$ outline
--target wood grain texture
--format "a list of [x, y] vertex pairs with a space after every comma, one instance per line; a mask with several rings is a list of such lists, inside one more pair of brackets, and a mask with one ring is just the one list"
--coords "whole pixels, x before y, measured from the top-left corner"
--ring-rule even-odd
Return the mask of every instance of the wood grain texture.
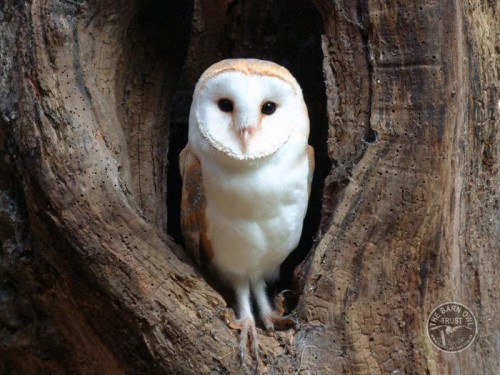
[[[483, 301], [492, 299], [492, 290], [482, 276], [498, 278], [488, 267], [500, 261], [491, 233], [498, 232], [498, 218], [495, 212], [498, 190], [480, 182], [498, 180], [498, 168], [487, 169], [476, 148], [481, 143], [472, 129], [480, 121], [491, 138], [481, 146], [490, 149], [498, 136], [498, 125], [492, 116], [484, 122], [476, 117], [480, 111], [470, 109], [472, 97], [482, 95], [481, 104], [489, 103], [496, 94], [489, 79], [480, 78], [476, 72], [493, 72], [488, 66], [493, 56], [491, 43], [488, 54], [474, 54], [478, 42], [470, 39], [482, 31], [470, 27], [480, 19], [491, 27], [497, 11], [488, 6], [471, 3], [405, 3], [368, 1], [360, 8], [349, 7], [350, 2], [319, 3], [325, 22], [324, 48], [330, 121], [330, 156], [337, 162], [326, 181], [325, 192], [338, 190], [335, 185], [345, 185], [336, 201], [324, 200], [327, 212], [334, 211], [333, 219], [317, 247], [303, 267], [308, 273], [299, 311], [304, 320], [317, 323], [301, 340], [305, 360], [319, 373], [350, 373], [363, 374], [386, 373], [495, 373], [498, 365], [490, 353], [497, 351], [493, 337], [498, 337], [499, 326], [490, 319], [493, 305], [486, 309]], [[471, 349], [454, 356], [436, 350], [425, 335], [426, 320], [432, 308], [446, 301], [460, 301], [470, 306], [479, 318], [482, 332]], [[472, 204], [467, 190], [480, 194], [490, 202], [492, 210]], [[494, 37], [482, 39], [483, 46], [493, 42]], [[331, 361], [332, 347], [338, 354]], [[475, 9], [475, 18], [469, 18], [471, 9]], [[478, 236], [477, 227], [485, 231]]]
[[[478, 0], [405, 2], [387, 1], [314, 1], [325, 30], [297, 22], [293, 17], [314, 19], [312, 4], [301, 1], [198, 1], [106, 1], [6, 0], [0, 3], [0, 340], [0, 374], [34, 374], [221, 374], [246, 372], [237, 359], [237, 336], [223, 320], [226, 302], [191, 264], [182, 249], [167, 236], [167, 198], [178, 194], [172, 184], [167, 185], [167, 173], [175, 164], [168, 154], [169, 147], [179, 148], [182, 121], [168, 113], [188, 108], [192, 85], [209, 64], [226, 57], [268, 58], [289, 67], [303, 87], [312, 118], [311, 140], [316, 152], [317, 173], [311, 197], [318, 209], [305, 220], [309, 236], [319, 231], [306, 260], [294, 271], [299, 301], [295, 311], [301, 323], [296, 331], [278, 333], [276, 338], [259, 335], [265, 372], [272, 374], [293, 373], [411, 374], [500, 373], [498, 360], [500, 327], [495, 315], [499, 297], [498, 143], [499, 40], [498, 3]], [[426, 337], [425, 326], [429, 311], [446, 300], [465, 303], [477, 316], [479, 333], [472, 347], [454, 356], [438, 351]], [[314, 40], [323, 56], [325, 87], [312, 68]], [[326, 113], [322, 118], [321, 102], [326, 95]]]

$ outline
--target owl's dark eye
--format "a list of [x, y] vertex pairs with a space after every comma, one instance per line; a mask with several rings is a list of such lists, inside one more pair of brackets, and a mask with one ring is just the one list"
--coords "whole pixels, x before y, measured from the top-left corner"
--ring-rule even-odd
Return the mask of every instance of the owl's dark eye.
[[268, 101], [263, 104], [261, 110], [262, 113], [268, 115], [272, 115], [276, 110], [276, 105], [274, 102]]
[[233, 102], [230, 100], [226, 98], [223, 98], [218, 101], [218, 107], [221, 111], [226, 112], [232, 112], [233, 110]]

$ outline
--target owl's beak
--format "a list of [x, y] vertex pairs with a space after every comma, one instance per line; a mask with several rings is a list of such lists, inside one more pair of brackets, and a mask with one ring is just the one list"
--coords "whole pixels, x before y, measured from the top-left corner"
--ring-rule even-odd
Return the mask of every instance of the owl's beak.
[[252, 138], [258, 128], [255, 126], [246, 126], [239, 129], [239, 134], [242, 142], [243, 148], [246, 151]]

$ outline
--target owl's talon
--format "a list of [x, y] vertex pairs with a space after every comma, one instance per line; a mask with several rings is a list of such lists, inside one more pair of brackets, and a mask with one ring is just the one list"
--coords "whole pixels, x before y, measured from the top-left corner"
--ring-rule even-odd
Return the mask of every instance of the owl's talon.
[[259, 358], [258, 342], [257, 337], [257, 333], [254, 321], [248, 318], [247, 319], [243, 319], [237, 322], [241, 324], [240, 341], [240, 354], [242, 362], [246, 356], [246, 351], [248, 345], [251, 349], [251, 354], [255, 361], [258, 362]]
[[266, 332], [271, 333], [270, 335], [274, 337], [274, 329], [281, 330], [285, 330], [290, 328], [294, 328], [298, 325], [295, 320], [288, 316], [283, 316], [279, 315], [279, 311], [274, 311], [276, 312], [272, 312], [263, 318], [263, 321], [266, 328]]
[[275, 337], [275, 333], [274, 326], [269, 326], [271, 327], [266, 327], [266, 332], [268, 336]]
[[239, 340], [239, 346], [240, 366], [243, 367], [245, 363], [245, 359], [247, 358], [247, 348], [251, 349], [250, 355], [255, 362], [255, 371], [258, 372], [259, 360], [259, 350], [256, 326], [252, 318], [235, 319], [232, 310], [228, 310], [223, 313], [224, 319], [229, 328], [240, 331]]
[[232, 309], [226, 308], [222, 311], [221, 316], [224, 321], [230, 329], [235, 330], [241, 331], [242, 327], [242, 320], [237, 320], [235, 317], [234, 312]]

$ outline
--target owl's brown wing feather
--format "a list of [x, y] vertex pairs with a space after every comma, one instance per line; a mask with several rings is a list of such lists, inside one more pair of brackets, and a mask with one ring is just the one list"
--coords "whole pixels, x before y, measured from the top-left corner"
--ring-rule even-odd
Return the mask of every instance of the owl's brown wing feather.
[[213, 256], [213, 251], [209, 240], [207, 236], [207, 226], [205, 213], [206, 207], [206, 202], [202, 179], [201, 163], [191, 151], [187, 145], [180, 154], [180, 170], [183, 182], [182, 190], [181, 211], [181, 227], [185, 242], [185, 246], [187, 250], [196, 261], [201, 265], [206, 261], [210, 261]]
[[308, 191], [309, 197], [311, 192], [311, 187], [315, 165], [314, 153], [314, 149], [312, 146], [308, 145], [307, 149], [307, 153], [309, 165], [308, 182]]

